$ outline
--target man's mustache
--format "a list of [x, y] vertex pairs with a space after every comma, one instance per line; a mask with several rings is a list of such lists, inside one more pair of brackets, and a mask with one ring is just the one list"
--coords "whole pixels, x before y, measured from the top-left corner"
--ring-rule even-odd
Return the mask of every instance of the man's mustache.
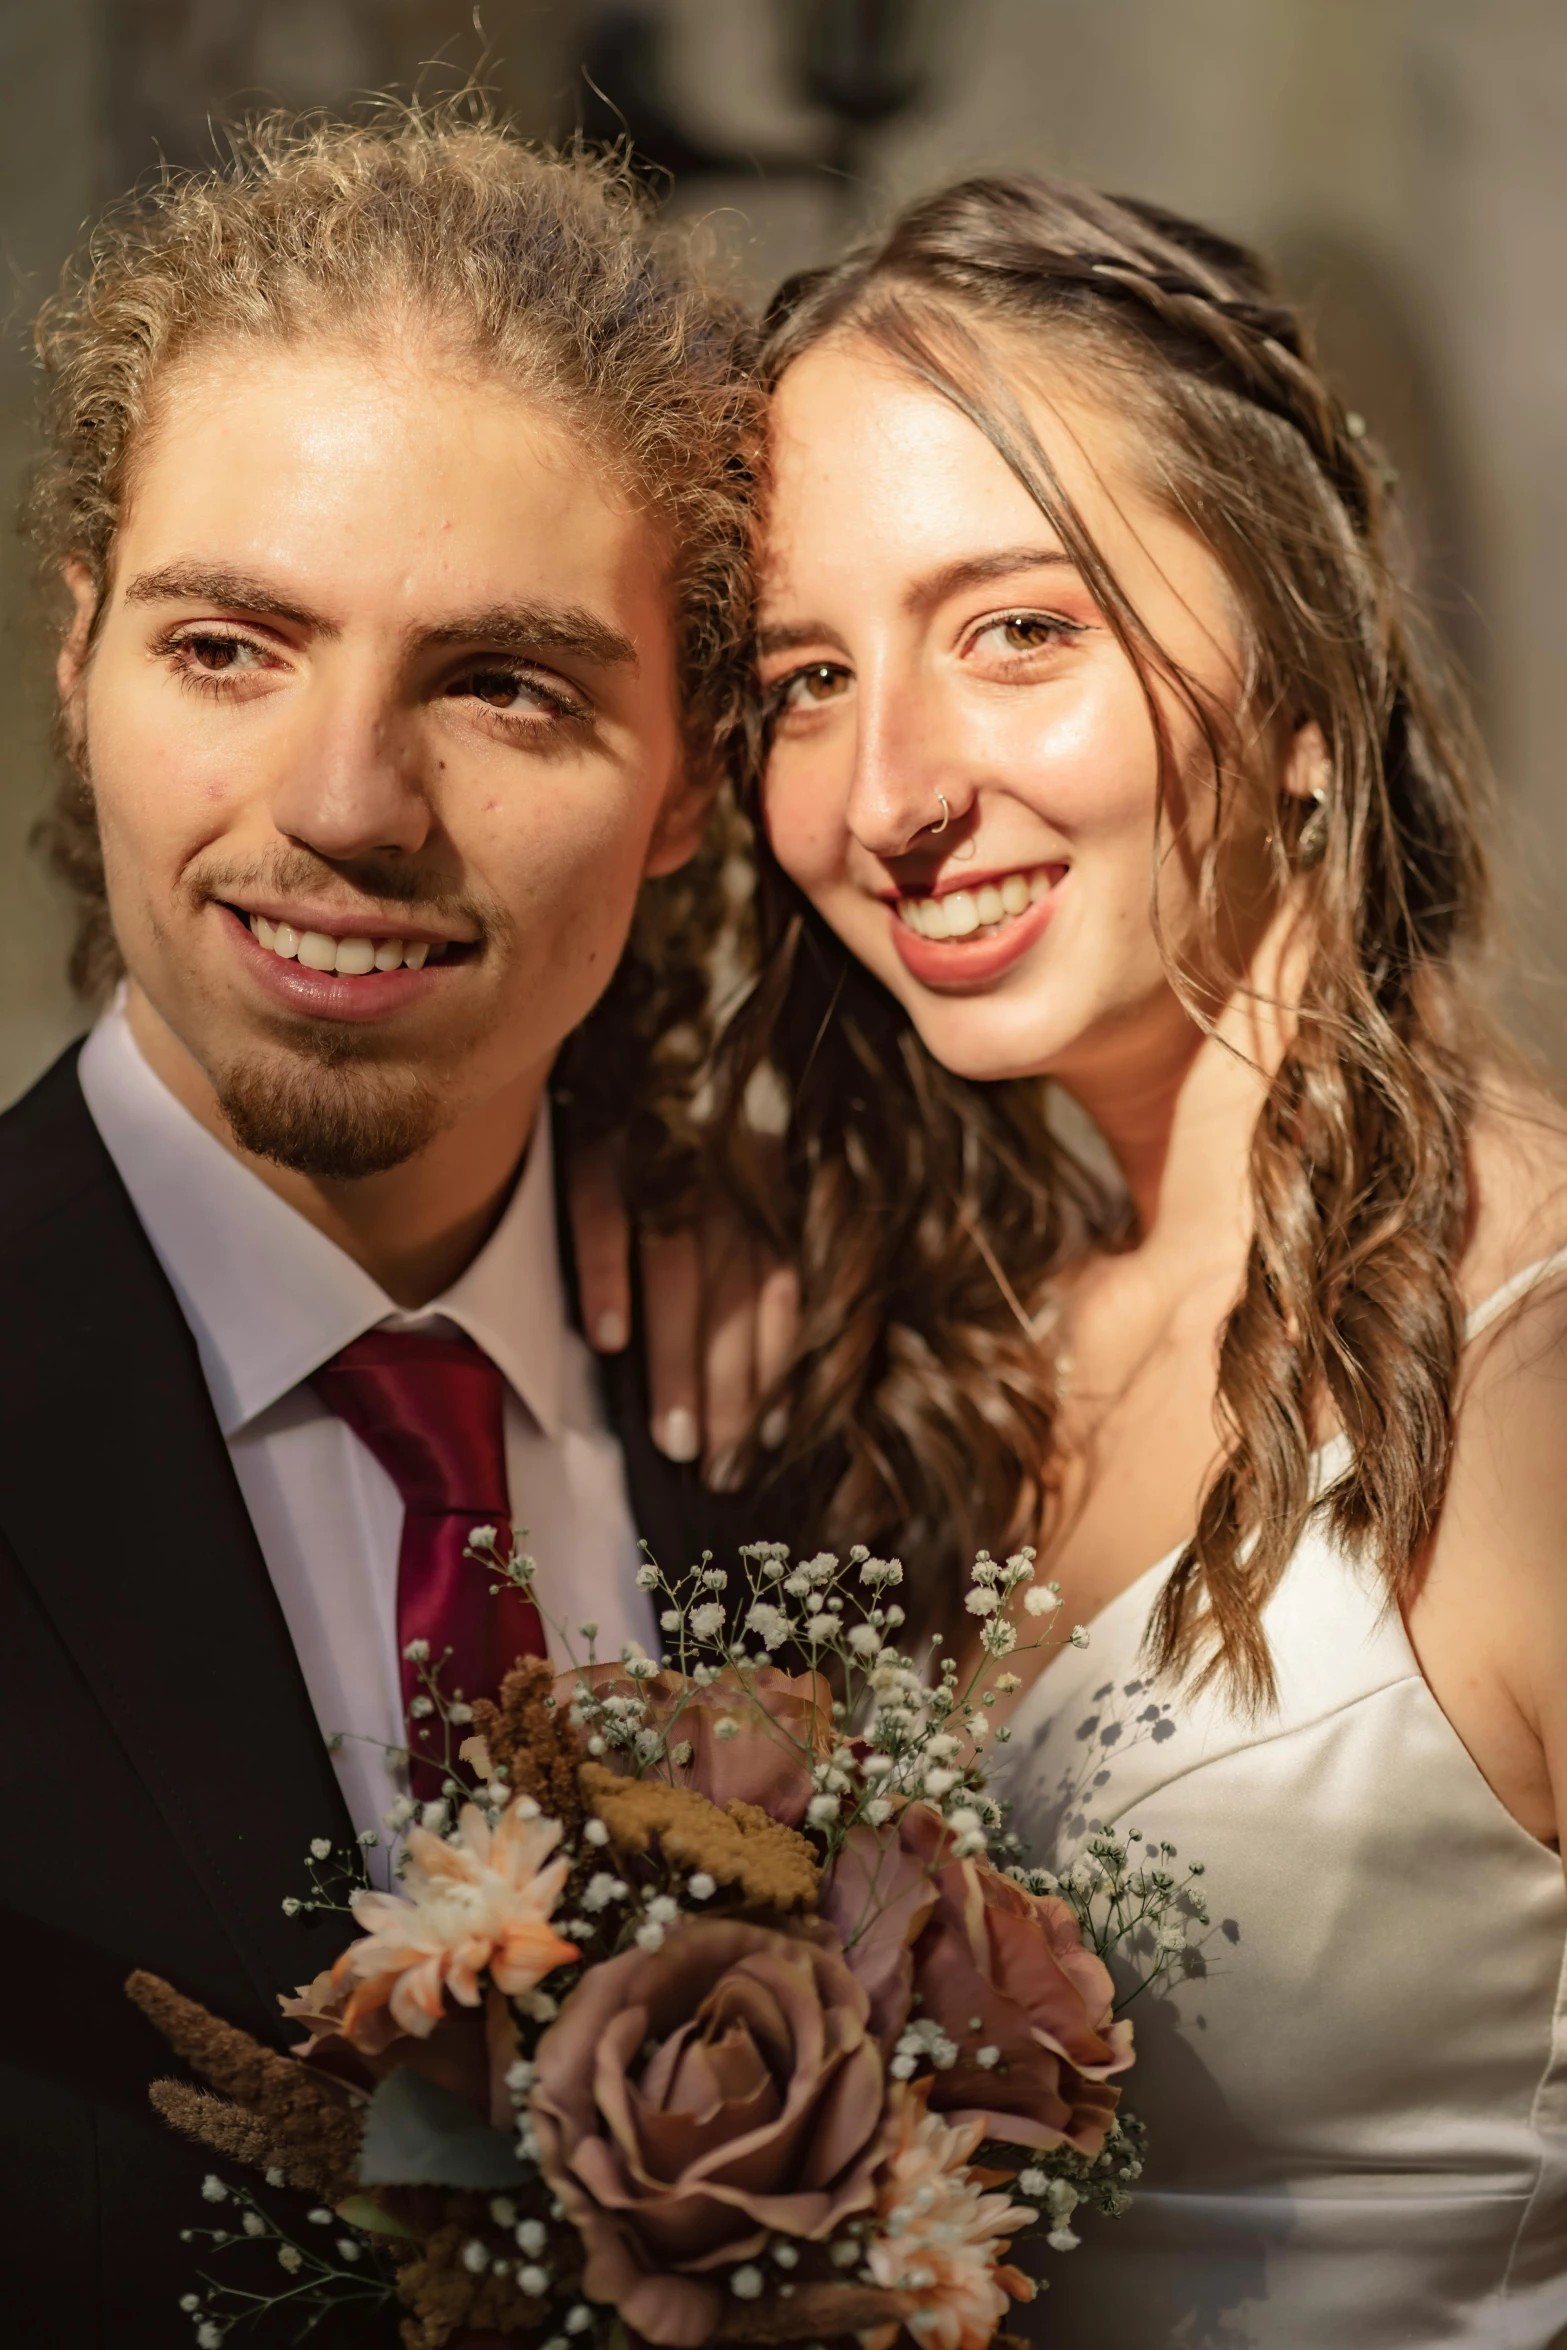
[[244, 861], [216, 856], [195, 861], [187, 870], [185, 887], [193, 902], [215, 899], [230, 902], [250, 896], [332, 898], [341, 892], [368, 902], [351, 908], [354, 918], [369, 917], [377, 908], [403, 913], [415, 912], [433, 926], [456, 927], [480, 937], [504, 927], [495, 908], [482, 907], [467, 893], [442, 884], [439, 876], [397, 860], [363, 857], [330, 861], [298, 847]]

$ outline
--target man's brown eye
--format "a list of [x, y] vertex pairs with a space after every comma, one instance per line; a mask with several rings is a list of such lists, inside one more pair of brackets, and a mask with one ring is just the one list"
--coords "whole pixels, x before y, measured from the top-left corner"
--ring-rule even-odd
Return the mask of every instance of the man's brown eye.
[[500, 671], [481, 671], [472, 674], [467, 683], [467, 690], [475, 697], [496, 708], [511, 708], [518, 699], [519, 682], [514, 674]]
[[204, 669], [217, 673], [229, 670], [236, 666], [242, 648], [235, 640], [221, 637], [198, 637], [186, 640], [187, 649]]

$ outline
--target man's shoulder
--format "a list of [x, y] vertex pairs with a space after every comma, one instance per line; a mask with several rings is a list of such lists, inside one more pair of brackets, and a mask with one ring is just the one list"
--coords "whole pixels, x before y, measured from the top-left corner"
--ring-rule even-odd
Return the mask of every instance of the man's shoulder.
[[80, 1042], [72, 1045], [18, 1101], [0, 1115], [0, 1250], [24, 1241], [31, 1232], [99, 1184], [113, 1180], [113, 1166], [86, 1105], [77, 1071]]

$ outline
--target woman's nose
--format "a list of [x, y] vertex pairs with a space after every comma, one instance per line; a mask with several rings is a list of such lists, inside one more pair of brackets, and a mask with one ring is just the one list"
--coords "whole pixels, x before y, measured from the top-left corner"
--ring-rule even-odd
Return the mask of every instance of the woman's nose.
[[974, 789], [945, 754], [938, 720], [917, 693], [887, 690], [867, 696], [862, 685], [854, 769], [847, 810], [848, 828], [866, 850], [888, 862], [931, 844], [969, 813]]

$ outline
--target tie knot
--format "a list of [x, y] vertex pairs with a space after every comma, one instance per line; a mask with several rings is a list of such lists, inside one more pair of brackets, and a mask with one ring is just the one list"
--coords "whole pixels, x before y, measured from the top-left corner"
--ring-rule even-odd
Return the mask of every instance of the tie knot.
[[407, 1511], [476, 1514], [504, 1521], [510, 1515], [503, 1424], [504, 1382], [498, 1369], [473, 1342], [412, 1333], [372, 1332], [352, 1342], [315, 1374], [313, 1384], [327, 1406], [347, 1423], [396, 1483]]

